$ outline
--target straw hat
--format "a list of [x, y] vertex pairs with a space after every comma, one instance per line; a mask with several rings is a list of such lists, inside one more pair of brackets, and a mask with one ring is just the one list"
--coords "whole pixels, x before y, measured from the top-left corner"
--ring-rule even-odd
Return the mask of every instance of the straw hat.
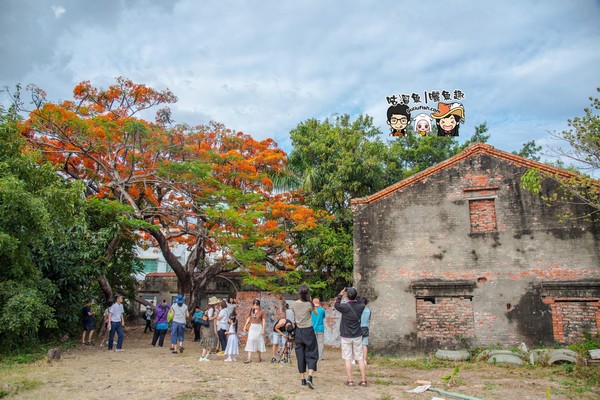
[[215, 305], [219, 303], [220, 303], [220, 301], [217, 297], [213, 296], [209, 298], [208, 303], [209, 307], [211, 305]]

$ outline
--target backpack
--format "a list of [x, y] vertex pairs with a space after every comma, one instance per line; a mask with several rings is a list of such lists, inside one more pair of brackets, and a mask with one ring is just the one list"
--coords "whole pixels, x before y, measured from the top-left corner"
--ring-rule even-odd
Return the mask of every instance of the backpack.
[[167, 322], [170, 323], [172, 322], [174, 316], [174, 312], [172, 308], [168, 311], [167, 316]]

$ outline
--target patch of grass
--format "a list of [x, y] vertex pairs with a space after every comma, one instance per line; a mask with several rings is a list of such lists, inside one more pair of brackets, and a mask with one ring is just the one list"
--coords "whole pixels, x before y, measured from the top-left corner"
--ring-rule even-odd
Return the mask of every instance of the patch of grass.
[[593, 335], [587, 331], [582, 334], [584, 334], [584, 340], [582, 343], [572, 344], [568, 346], [569, 349], [578, 352], [581, 356], [588, 357], [588, 350], [596, 349], [600, 348], [600, 333]]
[[371, 380], [370, 383], [378, 385], [389, 386], [395, 384], [395, 382], [388, 380], [378, 379], [374, 379], [376, 380]]
[[22, 392], [36, 389], [42, 386], [43, 383], [41, 381], [24, 378], [24, 379], [9, 384], [4, 387], [0, 392], [0, 398], [11, 396]]
[[196, 393], [192, 394], [185, 394], [181, 396], [177, 397], [177, 400], [189, 400], [206, 399], [211, 397], [210, 395], [201, 393]]
[[25, 364], [37, 361], [45, 358], [49, 349], [59, 347], [63, 350], [76, 346], [75, 340], [73, 341], [62, 343], [56, 341], [40, 344], [31, 345], [23, 348], [10, 349], [0, 352], [0, 368], [6, 366], [17, 364]]
[[419, 370], [430, 370], [438, 368], [443, 368], [453, 366], [455, 362], [437, 359], [433, 356], [426, 356], [424, 357], [420, 357], [409, 359], [390, 357], [377, 357], [377, 365], [383, 367], [388, 367], [409, 368]]
[[494, 390], [499, 386], [496, 383], [490, 382], [486, 382], [483, 387], [484, 390]]
[[394, 398], [389, 394], [383, 394], [382, 396], [381, 394], [380, 400], [391, 400]]

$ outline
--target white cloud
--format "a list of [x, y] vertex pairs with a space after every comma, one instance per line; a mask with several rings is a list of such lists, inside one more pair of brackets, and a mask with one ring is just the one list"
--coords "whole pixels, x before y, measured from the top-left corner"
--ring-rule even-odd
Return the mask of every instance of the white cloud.
[[62, 16], [66, 11], [66, 10], [63, 6], [59, 5], [52, 5], [51, 8], [53, 12], [56, 19], [60, 19]]
[[289, 151], [289, 130], [310, 117], [323, 118], [335, 113], [370, 114], [385, 132], [386, 94], [437, 89], [462, 89], [465, 93], [466, 122], [460, 136], [468, 136], [471, 127], [487, 120], [492, 135], [491, 144], [512, 152], [528, 140], [546, 138], [547, 132], [581, 111], [600, 82], [600, 25], [600, 7], [596, 1], [582, 1], [576, 6], [568, 2], [507, 1], [490, 3], [461, 1], [447, 1], [441, 11], [435, 1], [325, 2], [315, 0], [302, 2], [258, 1], [241, 2], [181, 0], [164, 4], [142, 0], [121, 2], [99, 8], [91, 3], [65, 0], [58, 16], [55, 10], [53, 19], [61, 17], [61, 26], [39, 16], [40, 25], [47, 33], [38, 46], [36, 37], [12, 33], [11, 61], [0, 66], [0, 76], [25, 83], [34, 82], [46, 90], [51, 98], [66, 98], [76, 83], [86, 79], [99, 86], [107, 86], [119, 75], [159, 88], [170, 88], [180, 99], [173, 107], [175, 119], [195, 125], [213, 119], [260, 138], [272, 137]]

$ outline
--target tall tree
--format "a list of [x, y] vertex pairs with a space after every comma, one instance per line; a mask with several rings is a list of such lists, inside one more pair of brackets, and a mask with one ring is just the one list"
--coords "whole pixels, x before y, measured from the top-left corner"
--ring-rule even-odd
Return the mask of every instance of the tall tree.
[[[315, 226], [311, 210], [297, 204], [295, 196], [289, 193], [272, 194], [272, 182], [268, 176], [282, 169], [285, 164], [285, 153], [271, 140], [256, 141], [249, 135], [231, 131], [216, 123], [193, 127], [182, 125], [169, 127], [170, 113], [167, 107], [158, 110], [152, 123], [139, 117], [149, 109], [177, 101], [169, 90], [159, 91], [123, 78], [118, 78], [116, 83], [105, 90], [97, 89], [87, 81], [75, 86], [73, 102], [49, 103], [38, 89], [33, 90], [35, 108], [29, 115], [23, 134], [50, 160], [61, 167], [62, 174], [85, 183], [90, 196], [118, 201], [129, 207], [129, 217], [137, 220], [142, 239], [150, 241], [159, 247], [165, 259], [177, 276], [180, 292], [189, 295], [193, 303], [209, 281], [221, 273], [238, 269], [254, 276], [280, 275], [295, 270], [293, 241], [295, 232]], [[177, 244], [186, 244], [190, 254], [185, 263], [178, 259], [172, 248]], [[268, 287], [271, 280], [254, 280]]]
[[[596, 110], [600, 110], [600, 99], [590, 97], [591, 107], [584, 109], [584, 116], [567, 120], [570, 128], [559, 133], [555, 133], [552, 135], [568, 146], [549, 148], [548, 155], [557, 156], [575, 163], [575, 167], [583, 173], [549, 173], [534, 169], [523, 175], [521, 182], [523, 186], [535, 193], [541, 193], [544, 200], [550, 203], [559, 202], [567, 202], [576, 205], [586, 205], [590, 211], [586, 217], [593, 219], [600, 219], [600, 181], [597, 177], [600, 170], [600, 116]], [[558, 189], [550, 193], [541, 192], [545, 181], [552, 181], [558, 184]], [[561, 218], [570, 218], [570, 215], [560, 215]], [[596, 90], [600, 92], [600, 87]]]
[[[302, 252], [298, 258], [306, 269], [313, 271], [313, 280], [328, 283], [324, 295], [332, 295], [342, 287], [352, 283], [353, 275], [353, 224], [350, 199], [367, 196], [456, 154], [473, 142], [485, 142], [490, 137], [485, 134], [487, 127], [484, 123], [476, 128], [473, 137], [461, 145], [455, 138], [430, 136], [420, 137], [410, 134], [385, 143], [381, 138], [382, 131], [373, 125], [371, 116], [359, 116], [353, 122], [347, 114], [322, 121], [311, 119], [301, 123], [290, 132], [293, 148], [290, 154], [288, 171], [296, 177], [295, 184], [303, 190], [307, 202], [321, 217], [318, 228], [300, 237]], [[276, 181], [289, 185], [290, 181]]]
[[[84, 297], [92, 295], [94, 291], [91, 283], [102, 271], [97, 259], [102, 257], [107, 243], [104, 237], [90, 222], [90, 216], [96, 214], [96, 209], [89, 208], [84, 196], [84, 185], [80, 182], [66, 182], [57, 172], [55, 166], [47, 162], [40, 162], [39, 155], [27, 148], [19, 133], [20, 118], [13, 111], [5, 113], [0, 108], [0, 213], [0, 345], [3, 350], [9, 350], [26, 342], [47, 336], [57, 330], [61, 332], [79, 330], [81, 305]], [[120, 254], [133, 253], [133, 246], [122, 243], [118, 248]], [[120, 267], [118, 263], [113, 263], [114, 270]]]

